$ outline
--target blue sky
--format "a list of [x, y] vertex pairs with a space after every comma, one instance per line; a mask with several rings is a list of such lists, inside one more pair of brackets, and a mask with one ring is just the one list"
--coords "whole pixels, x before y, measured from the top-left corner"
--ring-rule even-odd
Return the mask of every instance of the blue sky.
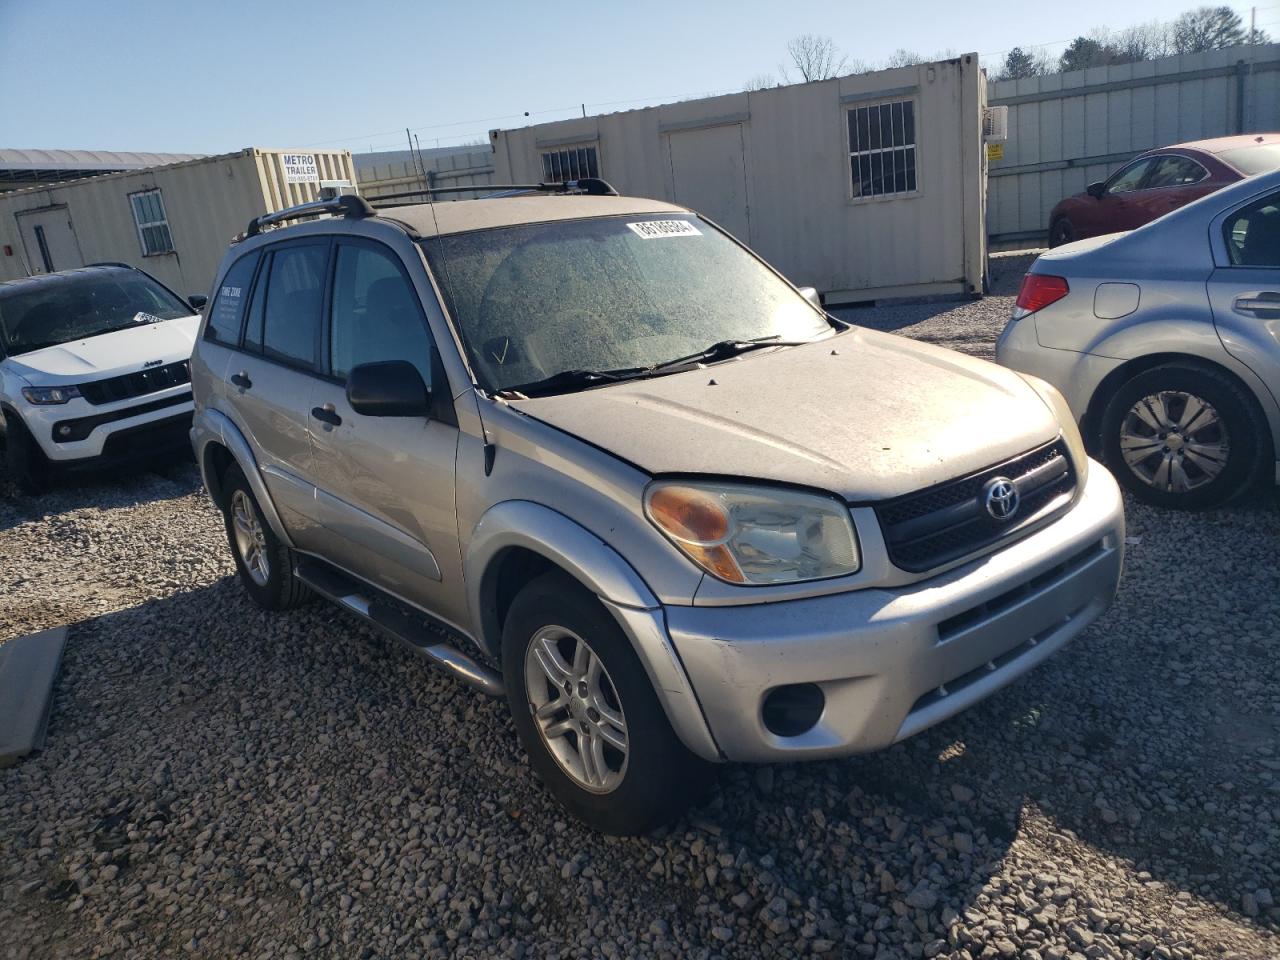
[[[1133, 0], [1123, 5], [1124, 23], [1114, 19], [1118, 6], [1105, 0], [985, 4], [937, 0], [898, 3], [739, 0], [733, 3], [654, 0], [573, 4], [482, 2], [296, 2], [92, 0], [0, 0], [0, 147], [223, 152], [247, 146], [398, 149], [404, 146], [403, 127], [414, 127], [424, 147], [483, 139], [487, 130], [574, 115], [584, 102], [589, 112], [606, 112], [739, 89], [756, 73], [776, 73], [788, 39], [804, 32], [830, 36], [848, 56], [874, 64], [902, 46], [926, 54], [948, 49], [994, 55], [1014, 45], [1050, 44], [1054, 52], [1068, 39], [1102, 23], [1114, 28], [1172, 15], [1195, 4]], [[1280, 35], [1280, 0], [1261, 0], [1258, 21]]]

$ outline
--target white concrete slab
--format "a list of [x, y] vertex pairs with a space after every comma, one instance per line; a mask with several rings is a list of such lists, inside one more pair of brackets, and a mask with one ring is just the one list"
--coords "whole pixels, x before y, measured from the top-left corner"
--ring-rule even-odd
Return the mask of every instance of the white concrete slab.
[[33, 751], [43, 747], [52, 696], [52, 686], [58, 672], [67, 634], [66, 626], [52, 629], [10, 640], [0, 645], [0, 768], [11, 766]]

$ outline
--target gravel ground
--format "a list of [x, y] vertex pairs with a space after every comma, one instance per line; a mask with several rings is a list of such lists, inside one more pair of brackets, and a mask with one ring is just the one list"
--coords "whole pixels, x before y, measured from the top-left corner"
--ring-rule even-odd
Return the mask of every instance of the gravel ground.
[[[1277, 957], [1280, 940], [1280, 675], [1274, 648], [1280, 633], [1279, 512], [1270, 493], [1220, 511], [1181, 516], [1129, 504], [1130, 553], [1119, 601], [1095, 627], [1043, 667], [974, 709], [882, 754], [799, 766], [726, 767], [705, 802], [672, 828], [642, 839], [601, 838], [570, 822], [531, 777], [503, 706], [457, 685], [337, 611], [316, 604], [283, 616], [257, 611], [234, 580], [219, 520], [190, 463], [79, 483], [37, 500], [17, 496], [0, 475], [0, 641], [46, 626], [72, 624], [44, 752], [0, 774], [0, 957], [574, 956], [735, 957], [770, 956], [1092, 958]], [[982, 354], [1009, 312], [1008, 296], [976, 302], [852, 310], [858, 321]], [[1008, 257], [997, 291], [1024, 267]]]

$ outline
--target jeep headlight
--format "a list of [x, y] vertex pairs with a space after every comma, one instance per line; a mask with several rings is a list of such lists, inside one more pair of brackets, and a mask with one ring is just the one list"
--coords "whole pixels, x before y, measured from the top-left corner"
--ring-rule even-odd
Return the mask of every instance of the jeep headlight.
[[76, 385], [56, 387], [24, 387], [21, 391], [24, 398], [33, 405], [60, 405], [80, 396], [80, 390]]
[[699, 567], [720, 579], [735, 584], [763, 585], [823, 579], [855, 573], [860, 567], [859, 549], [848, 508], [835, 498], [806, 492], [741, 484], [679, 481], [662, 481], [653, 483], [645, 492], [644, 505], [649, 520]]
[[1057, 419], [1077, 476], [1077, 482], [1081, 487], [1087, 479], [1089, 460], [1085, 445], [1075, 417], [1062, 393], [1055, 387], [1040, 378], [1027, 374], [1019, 374], [1039, 395]]

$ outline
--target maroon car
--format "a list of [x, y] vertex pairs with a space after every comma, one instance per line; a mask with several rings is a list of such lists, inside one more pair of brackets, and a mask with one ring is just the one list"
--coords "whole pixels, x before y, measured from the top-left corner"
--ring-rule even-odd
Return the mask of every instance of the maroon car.
[[1060, 201], [1051, 212], [1048, 238], [1050, 247], [1093, 236], [1133, 229], [1245, 177], [1280, 168], [1280, 133], [1226, 137], [1187, 143], [1151, 150], [1136, 157], [1104, 181], [1090, 183], [1086, 191]]

